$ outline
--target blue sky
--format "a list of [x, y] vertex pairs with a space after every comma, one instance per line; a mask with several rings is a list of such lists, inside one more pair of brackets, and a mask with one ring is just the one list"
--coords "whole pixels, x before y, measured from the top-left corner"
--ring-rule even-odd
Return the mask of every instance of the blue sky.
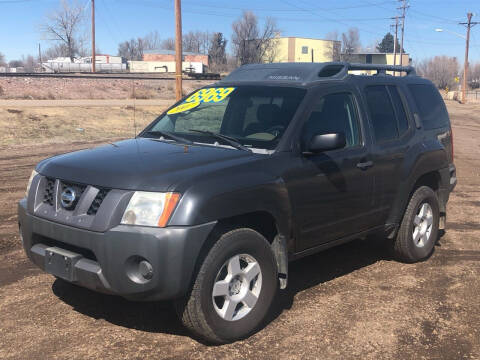
[[[393, 0], [339, 0], [335, 1], [315, 0], [240, 0], [234, 1], [222, 0], [182, 0], [183, 31], [196, 30], [220, 31], [230, 40], [232, 22], [241, 15], [242, 9], [253, 10], [258, 16], [261, 23], [268, 16], [275, 17], [283, 35], [322, 38], [329, 32], [336, 31], [340, 34], [350, 27], [359, 27], [361, 41], [364, 47], [371, 46], [376, 39], [381, 39], [386, 32], [390, 31], [391, 17], [397, 15], [400, 2]], [[465, 20], [468, 11], [478, 14], [472, 19], [480, 22], [480, 0], [410, 0], [410, 7], [407, 11], [405, 39], [404, 47], [414, 60], [439, 55], [457, 56], [462, 63], [464, 55], [464, 40], [448, 31], [464, 34], [466, 29], [457, 23]], [[103, 53], [116, 54], [118, 43], [127, 39], [144, 35], [156, 29], [163, 38], [174, 36], [173, 0], [96, 0], [97, 45]], [[60, 0], [0, 0], [0, 51], [10, 60], [19, 58], [23, 55], [37, 54], [38, 42], [46, 49], [52, 43], [42, 40], [39, 28], [47, 14], [59, 6]], [[472, 28], [471, 61], [480, 61], [480, 25]], [[89, 17], [90, 11], [89, 0], [78, 0], [81, 4], [85, 4], [85, 12]], [[435, 32], [434, 28], [444, 28], [444, 32]]]

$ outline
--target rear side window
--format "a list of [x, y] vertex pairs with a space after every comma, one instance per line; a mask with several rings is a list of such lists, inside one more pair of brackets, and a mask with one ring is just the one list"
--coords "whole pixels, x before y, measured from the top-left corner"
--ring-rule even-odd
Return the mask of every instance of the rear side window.
[[366, 88], [366, 94], [367, 102], [374, 130], [375, 139], [378, 142], [386, 141], [394, 139], [398, 137], [397, 123], [394, 110], [388, 93], [385, 86], [381, 85], [379, 86], [370, 86]]
[[425, 84], [408, 85], [408, 87], [412, 93], [416, 105], [423, 125], [425, 129], [434, 129], [447, 126], [449, 125], [449, 120], [447, 111], [442, 98], [438, 91], [434, 86]]
[[396, 86], [387, 86], [390, 92], [397, 116], [398, 124], [398, 129], [400, 136], [404, 134], [408, 129], [408, 121], [404, 105]]

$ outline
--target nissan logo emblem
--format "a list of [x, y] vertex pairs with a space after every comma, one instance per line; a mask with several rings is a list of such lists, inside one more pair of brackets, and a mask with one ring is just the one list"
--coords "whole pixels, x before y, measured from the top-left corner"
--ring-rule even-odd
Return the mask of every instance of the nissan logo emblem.
[[76, 199], [76, 193], [74, 189], [70, 187], [66, 187], [61, 194], [60, 198], [61, 204], [65, 209], [69, 209], [69, 208], [73, 207], [74, 204]]

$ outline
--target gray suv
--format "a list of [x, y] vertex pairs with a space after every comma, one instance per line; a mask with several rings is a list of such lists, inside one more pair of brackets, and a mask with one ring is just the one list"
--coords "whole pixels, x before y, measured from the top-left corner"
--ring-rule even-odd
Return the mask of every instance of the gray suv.
[[[287, 287], [288, 262], [350, 240], [374, 234], [385, 238], [400, 261], [411, 262], [427, 259], [433, 251], [440, 230], [445, 228], [447, 200], [456, 183], [451, 126], [443, 100], [431, 82], [416, 76], [413, 68], [341, 63], [284, 64], [244, 65], [219, 82], [194, 92], [168, 109], [135, 138], [46, 159], [38, 164], [28, 183], [27, 195], [18, 205], [20, 233], [26, 253], [36, 265], [59, 278], [99, 292], [119, 295], [132, 300], [173, 300], [183, 323], [195, 334], [213, 343], [225, 343], [246, 337], [257, 329], [266, 317], [278, 289]], [[369, 76], [351, 74], [351, 70], [367, 70], [376, 74]], [[387, 75], [392, 70], [405, 73], [403, 77]]]

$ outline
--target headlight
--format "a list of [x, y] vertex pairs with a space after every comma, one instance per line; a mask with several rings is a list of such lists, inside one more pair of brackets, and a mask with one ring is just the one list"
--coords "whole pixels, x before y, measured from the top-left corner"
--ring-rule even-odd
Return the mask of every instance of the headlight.
[[141, 225], [148, 226], [165, 227], [180, 198], [180, 194], [176, 193], [140, 192], [142, 191], [137, 191], [131, 198], [122, 218], [121, 223], [127, 225]]
[[33, 170], [28, 181], [28, 182], [25, 195], [27, 197], [34, 177], [39, 174], [34, 170]]

